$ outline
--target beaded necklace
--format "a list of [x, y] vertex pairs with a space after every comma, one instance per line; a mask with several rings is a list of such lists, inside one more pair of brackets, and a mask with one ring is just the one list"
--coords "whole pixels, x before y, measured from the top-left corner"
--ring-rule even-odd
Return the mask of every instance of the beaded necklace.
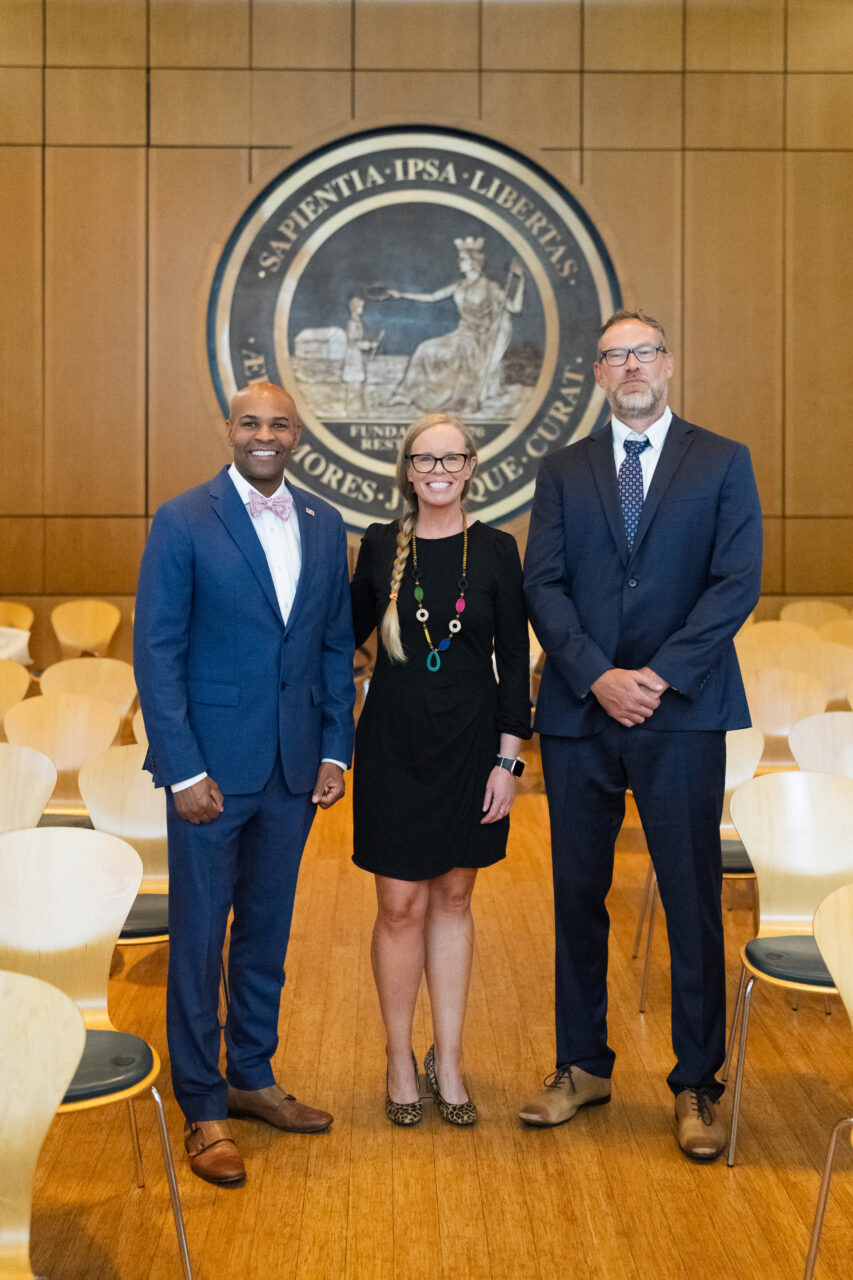
[[468, 584], [466, 573], [467, 567], [468, 533], [466, 516], [463, 511], [462, 516], [463, 546], [462, 571], [458, 581], [459, 596], [455, 605], [455, 616], [449, 623], [449, 634], [439, 642], [437, 649], [433, 643], [427, 625], [430, 614], [423, 604], [424, 595], [418, 563], [417, 550], [416, 524], [412, 531], [412, 553], [414, 585], [414, 597], [418, 604], [416, 618], [422, 625], [430, 651], [427, 660], [427, 667], [430, 672], [437, 672], [441, 664], [440, 653], [448, 650], [453, 636], [459, 633], [462, 627], [459, 615], [465, 611], [465, 594]]

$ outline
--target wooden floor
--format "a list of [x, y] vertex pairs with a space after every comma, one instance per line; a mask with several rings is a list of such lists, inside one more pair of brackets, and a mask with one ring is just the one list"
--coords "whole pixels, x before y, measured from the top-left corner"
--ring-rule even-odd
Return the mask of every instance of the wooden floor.
[[[516, 1119], [518, 1106], [552, 1068], [552, 922], [547, 818], [543, 796], [529, 793], [518, 800], [507, 861], [481, 874], [476, 893], [477, 949], [466, 1035], [466, 1075], [481, 1118], [474, 1130], [453, 1130], [427, 1105], [421, 1127], [401, 1131], [383, 1118], [384, 1043], [367, 952], [374, 908], [372, 879], [349, 862], [351, 819], [347, 801], [316, 821], [300, 876], [282, 1015], [277, 1074], [291, 1092], [336, 1113], [331, 1133], [311, 1137], [279, 1134], [257, 1123], [234, 1122], [249, 1174], [245, 1189], [217, 1191], [188, 1174], [181, 1147], [181, 1121], [165, 1069], [161, 1077], [196, 1280], [515, 1278], [623, 1280], [793, 1280], [802, 1272], [827, 1137], [834, 1122], [853, 1106], [853, 1032], [838, 1001], [830, 1018], [812, 997], [795, 1014], [780, 994], [764, 986], [756, 993], [737, 1167], [693, 1166], [677, 1150], [666, 1074], [670, 1068], [666, 931], [658, 929], [646, 1016], [637, 1013], [641, 963], [630, 956], [646, 867], [642, 852], [619, 852], [610, 903], [613, 925], [610, 968], [611, 1038], [617, 1054], [612, 1105], [579, 1114], [570, 1124], [549, 1132], [527, 1129]], [[61, 1280], [178, 1280], [180, 1270], [152, 1104], [137, 1102], [148, 1186], [137, 1190], [124, 1107], [61, 1117], [53, 1123], [39, 1164], [33, 1223], [33, 1262], [37, 1273]], [[148, 1037], [167, 1064], [164, 1022], [167, 948], [125, 948], [110, 987], [115, 1024]], [[816, 1274], [824, 1280], [849, 1280], [853, 1272], [853, 1158], [847, 1141], [840, 1150]], [[731, 1001], [737, 981], [739, 947], [750, 933], [749, 899], [742, 889], [726, 919]], [[431, 1040], [426, 1000], [417, 1016], [415, 1047], [421, 1059]]]

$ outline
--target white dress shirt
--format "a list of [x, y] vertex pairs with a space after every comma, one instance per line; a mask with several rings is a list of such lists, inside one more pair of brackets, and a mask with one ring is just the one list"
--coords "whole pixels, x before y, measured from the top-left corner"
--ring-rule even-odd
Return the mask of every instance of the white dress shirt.
[[649, 441], [651, 447], [643, 450], [639, 455], [643, 479], [643, 497], [647, 495], [650, 483], [659, 459], [672, 417], [671, 409], [667, 405], [662, 415], [647, 429], [640, 433], [635, 433], [632, 428], [619, 421], [614, 415], [611, 419], [615, 462], [617, 475], [625, 457], [624, 443], [627, 437], [636, 439], [644, 435]]
[[[263, 550], [270, 570], [282, 619], [287, 623], [295, 595], [301, 568], [301, 537], [298, 518], [294, 509], [288, 520], [283, 520], [268, 509], [250, 518]], [[232, 462], [228, 474], [249, 514], [250, 492], [254, 487], [240, 473]], [[172, 793], [188, 788], [209, 775], [205, 772], [171, 786]], [[283, 480], [271, 498], [285, 493], [285, 484]], [[331, 760], [345, 770], [345, 763]]]

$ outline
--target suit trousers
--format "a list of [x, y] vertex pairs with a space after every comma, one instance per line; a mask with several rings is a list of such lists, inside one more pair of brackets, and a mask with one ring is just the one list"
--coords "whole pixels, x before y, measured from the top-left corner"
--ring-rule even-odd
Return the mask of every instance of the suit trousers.
[[725, 787], [725, 733], [721, 731], [656, 731], [640, 726], [626, 728], [611, 720], [600, 734], [582, 739], [542, 735], [541, 748], [551, 827], [555, 915], [556, 1042], [558, 1066], [574, 1064], [597, 1076], [610, 1077], [615, 1056], [607, 1037], [607, 977], [609, 916], [604, 902], [612, 881], [615, 842], [624, 818], [626, 788], [632, 789], [654, 866], [666, 919], [671, 961], [671, 1025], [676, 1064], [667, 1081], [673, 1092], [703, 1086], [717, 1099], [724, 1089], [715, 1079], [725, 1054], [725, 968], [721, 900], [722, 875], [719, 827]]
[[278, 1023], [285, 959], [300, 861], [315, 812], [310, 793], [294, 794], [288, 790], [278, 757], [272, 774], [260, 793], [225, 795], [223, 813], [211, 823], [194, 825], [178, 816], [171, 792], [167, 790], [170, 954], [167, 987], [167, 1032], [175, 1097], [189, 1122], [226, 1118], [228, 1089], [219, 1069], [220, 1034], [218, 1003], [221, 958], [230, 908], [234, 910], [229, 953], [229, 1008], [225, 1031], [228, 1083], [252, 1091], [274, 1083], [270, 1061], [278, 1045]]

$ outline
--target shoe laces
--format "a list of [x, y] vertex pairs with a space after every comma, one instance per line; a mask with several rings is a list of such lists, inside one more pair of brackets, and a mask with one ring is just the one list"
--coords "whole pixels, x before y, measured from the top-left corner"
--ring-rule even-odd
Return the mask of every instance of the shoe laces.
[[710, 1127], [714, 1122], [714, 1101], [708, 1089], [689, 1090], [691, 1105], [697, 1116], [705, 1125]]
[[544, 1087], [549, 1090], [555, 1091], [560, 1089], [567, 1078], [574, 1092], [574, 1085], [571, 1073], [572, 1069], [571, 1066], [559, 1067], [544, 1080]]

